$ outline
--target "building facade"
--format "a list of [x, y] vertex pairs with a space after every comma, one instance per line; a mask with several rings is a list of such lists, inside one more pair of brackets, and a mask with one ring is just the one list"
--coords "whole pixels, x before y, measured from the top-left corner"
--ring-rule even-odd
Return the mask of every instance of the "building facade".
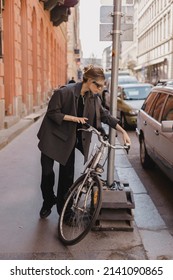
[[11, 119], [16, 120], [33, 112], [42, 107], [46, 104], [48, 96], [54, 88], [67, 82], [67, 23], [70, 12], [70, 8], [77, 4], [78, 0], [50, 0], [43, 1], [35, 0], [0, 0], [0, 90], [0, 129], [7, 127]]
[[[122, 15], [121, 22], [121, 29], [122, 27], [120, 38], [120, 47], [119, 64], [119, 68], [120, 70], [129, 68], [128, 67], [130, 62], [136, 63], [136, 47], [134, 44], [134, 39], [136, 34], [137, 33], [133, 31], [136, 30], [134, 22], [135, 17], [134, 12], [134, 0], [122, 0], [121, 3], [121, 11]], [[102, 57], [102, 62], [103, 68], [105, 71], [109, 71], [111, 69], [112, 65], [112, 41], [108, 47], [104, 49]], [[108, 5], [112, 5], [113, 1], [110, 1]], [[124, 35], [122, 40], [122, 37], [123, 33], [125, 33], [125, 37]], [[127, 40], [126, 41], [123, 39], [127, 38]], [[113, 10], [113, 5], [112, 7], [112, 12]]]
[[75, 81], [76, 81], [80, 80], [80, 76], [81, 68], [80, 70], [81, 62], [81, 44], [79, 36], [79, 24], [78, 26], [79, 20], [79, 13], [78, 4], [77, 6], [76, 4], [75, 9], [71, 9], [71, 14], [68, 21], [67, 26], [67, 83], [73, 76]]
[[102, 66], [104, 70], [105, 71], [109, 71], [111, 69], [112, 65], [112, 46], [108, 46], [108, 47], [104, 49], [102, 56]]
[[133, 41], [125, 41], [121, 42], [121, 48], [119, 64], [121, 69], [130, 69], [132, 74], [136, 75], [139, 81], [145, 82], [149, 82], [155, 84], [161, 79], [173, 79], [173, 0], [136, 0], [124, 3], [121, 4], [127, 6], [132, 5], [134, 6], [133, 25]]
[[169, 79], [173, 78], [173, 0], [137, 0], [136, 3], [138, 11], [138, 29], [137, 36], [138, 44], [137, 59], [138, 65], [136, 68], [138, 75], [142, 75], [147, 82], [157, 83], [158, 80], [163, 79]]

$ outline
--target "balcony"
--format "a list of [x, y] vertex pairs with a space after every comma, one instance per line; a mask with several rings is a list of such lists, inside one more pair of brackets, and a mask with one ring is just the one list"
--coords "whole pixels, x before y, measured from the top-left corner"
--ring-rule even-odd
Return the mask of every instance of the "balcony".
[[65, 0], [45, 0], [43, 1], [44, 3], [44, 8], [49, 11], [51, 11], [54, 7], [62, 5], [64, 5]]
[[63, 22], [67, 22], [68, 21], [68, 17], [70, 13], [70, 9], [64, 6], [59, 6], [61, 7], [56, 6], [53, 10], [51, 10], [50, 14], [50, 18], [53, 23], [54, 26], [58, 26], [59, 25]]
[[57, 6], [64, 6], [68, 8], [73, 7], [80, 1], [78, 0], [39, 0], [44, 3], [44, 8], [49, 11], [50, 11], [56, 7]]
[[58, 26], [59, 25], [63, 22], [67, 22], [68, 21], [68, 17], [70, 13], [70, 7], [74, 7], [79, 1], [80, 0], [41, 0], [44, 4], [44, 9], [50, 11], [50, 18], [53, 23], [54, 26]]

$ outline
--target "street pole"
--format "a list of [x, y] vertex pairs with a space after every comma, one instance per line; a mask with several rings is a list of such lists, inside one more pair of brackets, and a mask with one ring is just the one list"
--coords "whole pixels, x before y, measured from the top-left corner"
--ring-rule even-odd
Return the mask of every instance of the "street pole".
[[[111, 81], [110, 102], [110, 112], [112, 116], [116, 117], [117, 115], [117, 101], [118, 83], [118, 79], [119, 59], [120, 48], [121, 18], [122, 14], [121, 13], [121, 0], [114, 0], [113, 9], [113, 14], [112, 12], [113, 20], [112, 41], [112, 66]], [[108, 159], [107, 174], [107, 182], [108, 186], [112, 186], [114, 183], [114, 178], [115, 154], [115, 150], [111, 149], [110, 150]], [[109, 135], [110, 143], [115, 146], [115, 141], [116, 133], [115, 129], [110, 128], [109, 131]]]

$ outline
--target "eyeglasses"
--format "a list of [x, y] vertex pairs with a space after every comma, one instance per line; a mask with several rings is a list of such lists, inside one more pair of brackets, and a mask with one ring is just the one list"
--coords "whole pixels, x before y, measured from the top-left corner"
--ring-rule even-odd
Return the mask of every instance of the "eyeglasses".
[[91, 82], [99, 89], [102, 89], [104, 85], [100, 84], [95, 81]]

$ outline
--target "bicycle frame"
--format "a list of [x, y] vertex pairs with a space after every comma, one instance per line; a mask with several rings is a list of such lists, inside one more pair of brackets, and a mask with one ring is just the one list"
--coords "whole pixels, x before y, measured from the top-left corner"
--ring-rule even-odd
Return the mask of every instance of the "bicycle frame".
[[[78, 203], [79, 195], [81, 191], [84, 186], [86, 181], [90, 179], [87, 178], [90, 178], [90, 175], [92, 172], [97, 173], [95, 169], [96, 169], [97, 165], [100, 161], [105, 149], [105, 144], [102, 143], [99, 147], [97, 144], [96, 149], [97, 149], [95, 153], [92, 155], [85, 168], [82, 174], [86, 174], [86, 175], [82, 184], [80, 185], [78, 194], [77, 195], [75, 199], [74, 205], [77, 205]], [[87, 191], [87, 195], [84, 204], [85, 209], [86, 207], [86, 202], [90, 193], [91, 187], [91, 185]], [[82, 209], [81, 210], [82, 212]]]
[[[85, 180], [89, 177], [91, 172], [95, 172], [96, 174], [100, 173], [96, 170], [96, 168], [105, 152], [106, 146], [107, 148], [120, 149], [124, 149], [128, 153], [130, 146], [124, 144], [124, 146], [120, 145], [122, 144], [117, 144], [114, 146], [110, 144], [106, 135], [106, 141], [104, 138], [98, 130], [91, 126], [87, 124], [87, 129], [81, 128], [83, 129], [79, 129], [82, 130], [94, 133], [97, 135], [98, 139], [101, 144], [100, 145], [96, 144], [96, 150], [92, 155], [92, 152], [90, 158], [88, 161], [82, 173], [83, 174], [87, 173], [86, 174]], [[103, 165], [104, 166], [105, 162]]]
[[106, 148], [113, 148], [128, 149], [120, 145], [116, 146], [116, 147], [110, 144], [107, 137], [102, 136], [98, 130], [93, 127], [88, 125], [86, 129], [80, 129], [86, 131], [95, 133], [98, 137], [100, 144], [97, 143], [96, 150], [94, 150], [85, 166], [81, 176], [75, 181], [69, 190], [66, 200], [61, 213], [58, 225], [58, 229], [59, 237], [62, 242], [67, 245], [73, 245], [80, 241], [84, 238], [91, 228], [99, 214], [101, 208], [102, 200], [102, 195], [103, 183], [99, 176], [102, 172], [102, 168], [105, 162], [102, 164], [101, 169], [99, 164], [101, 160]]
[[95, 152], [88, 161], [82, 174], [86, 173], [89, 168], [90, 170], [90, 172], [94, 170], [95, 170], [95, 169], [97, 165], [100, 161], [102, 157], [103, 153], [104, 155], [105, 148], [106, 148], [104, 144], [102, 143], [99, 147], [97, 144], [96, 149], [96, 151]]
[[[90, 172], [87, 172], [82, 184], [80, 185], [79, 190], [74, 202], [74, 205], [78, 205], [79, 196], [81, 191], [84, 186], [87, 179], [90, 175]], [[84, 206], [86, 210], [86, 202], [88, 198], [89, 192], [91, 188], [90, 186], [89, 191], [87, 191], [87, 195], [85, 199]], [[81, 210], [82, 212], [83, 210], [78, 207], [75, 207]]]

